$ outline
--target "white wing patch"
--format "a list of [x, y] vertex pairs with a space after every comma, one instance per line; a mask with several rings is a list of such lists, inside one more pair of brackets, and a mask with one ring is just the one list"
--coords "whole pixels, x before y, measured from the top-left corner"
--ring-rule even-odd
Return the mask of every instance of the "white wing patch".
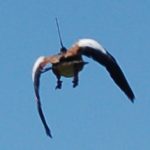
[[33, 83], [34, 81], [35, 74], [38, 68], [43, 61], [44, 61], [45, 57], [43, 56], [42, 56], [38, 58], [34, 64], [32, 71], [32, 79]]
[[106, 54], [107, 53], [105, 49], [103, 48], [101, 44], [96, 41], [92, 39], [80, 39], [77, 43], [79, 47], [89, 47], [93, 48], [97, 50], [99, 50], [103, 53]]

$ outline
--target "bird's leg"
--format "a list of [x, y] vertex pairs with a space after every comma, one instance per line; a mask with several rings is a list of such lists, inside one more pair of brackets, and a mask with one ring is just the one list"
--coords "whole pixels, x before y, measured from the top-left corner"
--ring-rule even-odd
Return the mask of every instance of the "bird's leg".
[[62, 81], [61, 80], [60, 81], [61, 77], [60, 75], [56, 75], [57, 79], [57, 84], [55, 88], [56, 89], [61, 89], [62, 85]]
[[75, 88], [78, 84], [79, 78], [78, 77], [78, 73], [78, 72], [74, 74], [76, 75], [74, 75], [72, 83], [73, 83], [73, 88]]
[[61, 76], [56, 68], [53, 67], [52, 70], [55, 75], [57, 79], [57, 84], [55, 88], [56, 89], [61, 89], [62, 85], [62, 81], [60, 80], [61, 78]]

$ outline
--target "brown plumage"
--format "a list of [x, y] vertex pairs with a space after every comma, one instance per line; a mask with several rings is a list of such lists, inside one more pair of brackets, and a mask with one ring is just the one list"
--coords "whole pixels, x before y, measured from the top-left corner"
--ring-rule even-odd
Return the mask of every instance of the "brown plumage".
[[[41, 74], [49, 70], [52, 70], [55, 75], [57, 79], [57, 82], [56, 89], [61, 89], [62, 85], [61, 76], [68, 77], [73, 77], [73, 87], [75, 87], [78, 85], [79, 77], [78, 78], [79, 73], [84, 67], [84, 65], [88, 63], [82, 59], [82, 55], [86, 56], [93, 59], [94, 60], [105, 67], [114, 81], [119, 87], [127, 96], [133, 103], [135, 97], [123, 73], [121, 69], [117, 63], [114, 57], [96, 41], [91, 39], [81, 39], [70, 48], [67, 50], [66, 48], [62, 47], [61, 51], [59, 54], [51, 56], [44, 57], [44, 56], [38, 58], [35, 63], [33, 68], [32, 77], [34, 85], [35, 94], [37, 102], [38, 111], [41, 119], [45, 128], [46, 132], [48, 136], [52, 137], [50, 130], [47, 124], [44, 116], [42, 111], [40, 99], [39, 90], [40, 78]], [[44, 67], [50, 62], [51, 66], [52, 67], [46, 68]]]

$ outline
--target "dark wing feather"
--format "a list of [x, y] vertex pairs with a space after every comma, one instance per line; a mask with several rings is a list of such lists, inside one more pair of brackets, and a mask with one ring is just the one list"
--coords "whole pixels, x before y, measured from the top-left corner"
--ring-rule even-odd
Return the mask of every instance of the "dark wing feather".
[[35, 72], [34, 77], [34, 82], [33, 80], [34, 84], [34, 89], [37, 102], [37, 107], [40, 118], [43, 124], [47, 135], [52, 138], [51, 132], [46, 122], [46, 120], [43, 113], [41, 104], [39, 92], [40, 78], [42, 72], [39, 67]]
[[107, 70], [114, 81], [120, 88], [128, 97], [133, 103], [135, 97], [125, 77], [121, 69], [117, 63], [114, 57], [106, 51], [106, 53], [103, 52], [99, 50], [94, 49], [90, 47], [84, 47], [86, 48], [81, 48], [81, 53], [86, 56], [92, 58], [99, 63], [106, 67]]

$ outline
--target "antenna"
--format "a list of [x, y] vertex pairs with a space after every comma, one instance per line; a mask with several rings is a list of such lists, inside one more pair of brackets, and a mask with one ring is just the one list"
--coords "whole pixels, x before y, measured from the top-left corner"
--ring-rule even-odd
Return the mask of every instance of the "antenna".
[[61, 47], [61, 52], [67, 51], [67, 50], [63, 45], [62, 38], [61, 37], [59, 25], [57, 17], [56, 18], [56, 23], [58, 31], [59, 38]]

